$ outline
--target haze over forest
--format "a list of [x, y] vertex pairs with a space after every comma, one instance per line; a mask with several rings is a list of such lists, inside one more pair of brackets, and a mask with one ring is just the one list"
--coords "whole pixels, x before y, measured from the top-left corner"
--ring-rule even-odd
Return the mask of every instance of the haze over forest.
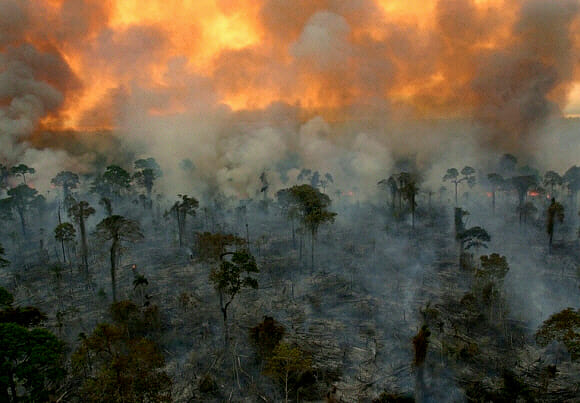
[[[54, 343], [52, 371], [32, 380], [26, 369], [1, 369], [0, 401], [201, 401], [517, 401], [575, 401], [580, 395], [579, 227], [580, 151], [580, 2], [576, 0], [352, 0], [199, 0], [1, 0], [0, 5], [0, 223], [0, 338], [11, 340], [41, 332]], [[99, 331], [112, 333], [130, 374], [124, 381], [107, 376], [115, 364], [98, 354]], [[227, 285], [225, 271], [235, 268], [240, 283]], [[153, 390], [141, 393], [136, 378], [147, 377]]]

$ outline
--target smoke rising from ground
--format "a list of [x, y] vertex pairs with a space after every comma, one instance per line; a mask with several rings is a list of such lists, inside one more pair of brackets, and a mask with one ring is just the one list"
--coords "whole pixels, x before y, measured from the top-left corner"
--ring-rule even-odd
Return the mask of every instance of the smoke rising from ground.
[[[78, 130], [111, 129], [132, 154], [156, 156], [165, 172], [166, 189], [216, 185], [233, 195], [254, 197], [260, 172], [267, 171], [273, 186], [283, 185], [286, 176], [303, 167], [330, 173], [343, 181], [340, 188], [368, 188], [381, 179], [401, 156], [414, 156], [427, 177], [439, 178], [444, 160], [483, 160], [487, 153], [510, 151], [530, 158], [549, 149], [571, 130], [560, 119], [569, 102], [568, 95], [578, 76], [578, 2], [569, 0], [555, 4], [537, 0], [518, 2], [436, 0], [423, 5], [422, 12], [411, 12], [398, 2], [361, 0], [356, 2], [268, 0], [258, 5], [252, 2], [201, 2], [186, 9], [174, 2], [122, 2], [9, 0], [0, 5], [0, 102], [1, 158], [12, 163], [30, 149], [38, 148], [39, 131], [69, 127]], [[78, 136], [80, 144], [65, 147], [56, 139], [53, 149], [86, 149], [81, 143], [86, 136]], [[186, 158], [194, 162], [195, 172], [183, 172], [178, 163]], [[86, 166], [83, 156], [73, 152], [68, 166]], [[47, 160], [55, 160], [44, 143]], [[573, 151], [567, 165], [574, 163]]]

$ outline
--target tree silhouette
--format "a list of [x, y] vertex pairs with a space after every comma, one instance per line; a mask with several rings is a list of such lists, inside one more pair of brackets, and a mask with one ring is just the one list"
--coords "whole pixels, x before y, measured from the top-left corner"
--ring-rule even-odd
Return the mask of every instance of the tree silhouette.
[[400, 192], [405, 200], [409, 203], [409, 206], [411, 210], [412, 222], [412, 227], [414, 230], [415, 224], [415, 216], [416, 204], [415, 200], [419, 189], [417, 185], [417, 181], [415, 176], [408, 173], [404, 172], [399, 175], [400, 188]]
[[[220, 265], [212, 270], [210, 274], [209, 279], [218, 293], [220, 308], [223, 316], [224, 326], [224, 334], [226, 346], [227, 346], [229, 338], [227, 322], [227, 315], [228, 309], [237, 294], [244, 288], [258, 288], [258, 281], [250, 275], [259, 272], [255, 259], [249, 252], [245, 250], [223, 253]], [[225, 260], [226, 256], [231, 256], [231, 260]]]
[[537, 184], [537, 178], [532, 175], [523, 175], [519, 176], [513, 177], [509, 180], [512, 186], [517, 192], [518, 196], [518, 203], [519, 221], [521, 225], [524, 211], [524, 204], [527, 193], [529, 189]]
[[292, 235], [292, 240], [293, 246], [295, 249], [295, 220], [299, 218], [300, 213], [298, 203], [289, 188], [279, 190], [276, 194], [277, 199], [283, 215], [290, 221], [291, 225]]
[[38, 197], [43, 197], [38, 195], [38, 192], [34, 189], [25, 184], [21, 184], [16, 187], [9, 190], [8, 192], [9, 198], [9, 202], [11, 206], [17, 213], [20, 219], [22, 233], [26, 237], [26, 219], [25, 217], [26, 213], [33, 204]]
[[8, 179], [10, 176], [10, 169], [6, 166], [4, 164], [0, 163], [0, 190], [7, 189], [8, 187]]
[[36, 172], [35, 169], [24, 164], [20, 164], [16, 166], [14, 166], [10, 169], [10, 173], [15, 176], [21, 175], [23, 182], [24, 185], [26, 185], [26, 174], [33, 174]]
[[96, 177], [90, 188], [91, 192], [99, 194], [103, 198], [107, 198], [117, 200], [121, 197], [122, 193], [126, 191], [130, 188], [131, 180], [131, 175], [124, 169], [117, 165], [109, 165], [103, 174]]
[[69, 215], [73, 218], [74, 222], [79, 226], [81, 237], [81, 246], [82, 262], [85, 274], [88, 279], [88, 248], [86, 232], [86, 221], [89, 217], [95, 213], [95, 209], [91, 207], [89, 203], [85, 201], [76, 202], [76, 200], [72, 199], [70, 204], [71, 206], [68, 211]]
[[449, 181], [454, 184], [455, 188], [455, 205], [458, 206], [458, 185], [463, 182], [467, 182], [469, 186], [473, 186], [475, 183], [475, 169], [469, 166], [465, 166], [461, 171], [461, 177], [459, 171], [455, 168], [449, 168], [443, 178], [443, 181]]
[[68, 171], [60, 171], [51, 181], [51, 183], [56, 186], [59, 186], [63, 188], [63, 200], [65, 200], [69, 197], [71, 189], [76, 189], [79, 183], [79, 179], [78, 175], [72, 172]]
[[[75, 229], [71, 223], [66, 222], [58, 225], [54, 230], [54, 235], [55, 239], [61, 242], [63, 257], [63, 262], [66, 263], [65, 243], [71, 242], [75, 239], [76, 233]], [[70, 261], [70, 256], [69, 259]]]
[[179, 194], [178, 197], [180, 197], [182, 201], [176, 201], [168, 212], [165, 213], [166, 217], [170, 212], [175, 217], [178, 229], [179, 245], [181, 248], [183, 245], [183, 240], [186, 228], [187, 216], [196, 217], [196, 210], [199, 206], [199, 202], [194, 197], [190, 197], [186, 195]]
[[382, 186], [389, 190], [391, 197], [391, 208], [394, 213], [395, 207], [395, 202], [397, 194], [399, 190], [397, 182], [396, 177], [392, 175], [387, 179], [383, 179], [377, 183], [380, 186]]
[[555, 198], [552, 198], [551, 203], [547, 210], [547, 217], [546, 228], [549, 238], [549, 252], [551, 253], [552, 249], [554, 229], [556, 217], [561, 224], [564, 219], [564, 207], [558, 202], [557, 202]]
[[412, 342], [414, 350], [414, 355], [413, 364], [416, 369], [416, 401], [421, 402], [423, 401], [425, 391], [424, 372], [424, 365], [430, 340], [429, 339], [431, 333], [427, 325], [423, 325], [416, 335], [413, 338]]
[[572, 210], [577, 211], [577, 195], [580, 190], [580, 167], [574, 165], [566, 171], [562, 178], [570, 192], [572, 200]]
[[111, 278], [112, 285], [113, 301], [116, 301], [116, 276], [117, 264], [121, 247], [123, 242], [135, 242], [144, 238], [141, 228], [138, 222], [118, 215], [113, 215], [102, 220], [96, 227], [96, 234], [103, 240], [111, 241], [110, 252]]
[[133, 176], [138, 185], [144, 187], [147, 193], [148, 200], [151, 200], [151, 196], [152, 190], [155, 180], [162, 176], [162, 171], [157, 163], [154, 158], [149, 158], [145, 159], [141, 159], [137, 160], [134, 164], [136, 171]]
[[331, 203], [331, 199], [327, 195], [322, 193], [317, 189], [309, 185], [297, 185], [290, 188], [290, 193], [297, 205], [301, 220], [304, 227], [309, 230], [311, 237], [311, 259], [312, 269], [314, 266], [314, 247], [315, 241], [320, 225], [327, 223], [333, 222], [336, 214], [327, 210]]
[[504, 178], [500, 175], [496, 173], [491, 173], [487, 175], [487, 177], [491, 187], [492, 201], [492, 212], [496, 213], [495, 212], [496, 198], [496, 192], [500, 189], [501, 189], [504, 184]]
[[0, 246], [0, 268], [8, 266], [10, 263], [10, 261], [9, 261], [4, 258], [5, 254], [5, 250], [2, 245], [1, 243]]
[[564, 184], [563, 179], [557, 172], [553, 171], [547, 171], [544, 175], [543, 182], [544, 186], [549, 187], [551, 192], [551, 196], [554, 197], [556, 196], [555, 191], [556, 187], [562, 186], [563, 182]]

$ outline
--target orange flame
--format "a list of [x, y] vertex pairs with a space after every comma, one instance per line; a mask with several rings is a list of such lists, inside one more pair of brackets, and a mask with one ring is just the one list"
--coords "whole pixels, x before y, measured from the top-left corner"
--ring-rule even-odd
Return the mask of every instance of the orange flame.
[[[477, 112], [481, 103], [495, 104], [499, 99], [481, 97], [496, 87], [486, 87], [479, 91], [473, 84], [481, 85], [478, 75], [486, 71], [485, 56], [516, 51], [528, 40], [538, 52], [538, 60], [548, 66], [558, 65], [560, 55], [528, 35], [546, 36], [518, 28], [522, 14], [519, 3], [502, 0], [441, 1], [433, 0], [374, 0], [361, 7], [317, 0], [297, 0], [288, 5], [279, 2], [243, 0], [110, 0], [106, 1], [86, 0], [83, 8], [61, 0], [32, 0], [37, 21], [24, 38], [39, 48], [58, 51], [82, 83], [83, 91], [67, 92], [61, 111], [46, 115], [41, 123], [46, 127], [88, 129], [111, 128], [136, 111], [156, 116], [187, 113], [198, 98], [212, 106], [225, 105], [234, 110], [264, 108], [277, 101], [318, 112], [329, 119], [345, 119], [352, 106], [386, 102], [428, 117], [458, 116]], [[564, 90], [574, 84], [571, 77], [565, 77], [545, 90], [547, 98], [563, 106], [566, 98]], [[513, 69], [513, 76], [500, 77], [506, 69], [499, 69], [499, 79], [526, 80], [530, 70], [524, 60]], [[555, 15], [571, 30], [579, 25], [578, 18], [571, 22]], [[575, 36], [570, 46], [578, 47], [580, 37]], [[483, 121], [501, 122], [483, 114]], [[56, 34], [48, 30], [50, 26], [60, 27]], [[569, 104], [580, 104], [575, 98]]]

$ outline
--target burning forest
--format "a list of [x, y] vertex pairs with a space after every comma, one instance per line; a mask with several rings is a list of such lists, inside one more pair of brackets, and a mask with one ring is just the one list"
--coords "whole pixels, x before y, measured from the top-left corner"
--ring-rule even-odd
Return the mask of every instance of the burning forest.
[[580, 400], [580, 140], [580, 3], [575, 0], [448, 0], [264, 1], [4, 0], [0, 2], [0, 351], [0, 402], [275, 402], [576, 402]]

